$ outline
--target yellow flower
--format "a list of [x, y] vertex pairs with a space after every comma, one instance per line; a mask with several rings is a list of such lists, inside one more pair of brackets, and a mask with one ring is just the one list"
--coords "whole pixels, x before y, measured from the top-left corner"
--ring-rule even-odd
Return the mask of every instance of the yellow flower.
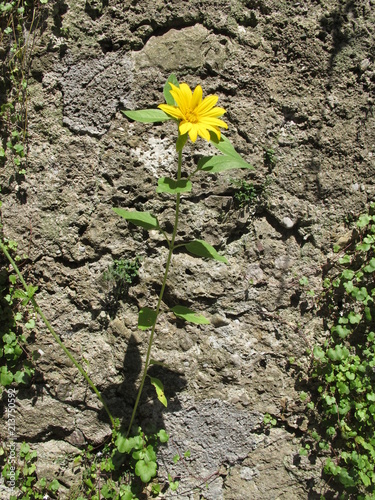
[[179, 131], [181, 135], [188, 133], [192, 143], [196, 141], [198, 135], [204, 139], [210, 141], [210, 131], [216, 134], [218, 140], [220, 140], [221, 134], [219, 127], [227, 129], [228, 127], [226, 123], [218, 118], [226, 112], [223, 108], [218, 107], [214, 107], [218, 100], [218, 96], [214, 95], [207, 96], [202, 101], [202, 88], [198, 84], [193, 93], [187, 83], [181, 83], [179, 87], [169, 83], [172, 89], [170, 92], [178, 106], [163, 104], [157, 106], [163, 111], [174, 118], [180, 120], [179, 125]]

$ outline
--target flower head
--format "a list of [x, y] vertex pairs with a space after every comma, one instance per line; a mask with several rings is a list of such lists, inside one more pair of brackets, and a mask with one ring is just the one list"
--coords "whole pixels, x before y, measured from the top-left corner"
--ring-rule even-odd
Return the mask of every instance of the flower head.
[[226, 112], [223, 108], [218, 107], [214, 107], [218, 100], [218, 96], [214, 95], [207, 96], [202, 101], [202, 89], [199, 84], [193, 92], [186, 83], [181, 83], [178, 87], [169, 82], [171, 89], [170, 93], [173, 97], [177, 105], [175, 106], [164, 104], [157, 106], [167, 114], [179, 120], [179, 131], [181, 135], [188, 133], [191, 140], [195, 142], [198, 135], [204, 139], [210, 141], [210, 131], [216, 134], [218, 140], [220, 140], [221, 134], [219, 127], [227, 129], [228, 127], [226, 123], [218, 118]]

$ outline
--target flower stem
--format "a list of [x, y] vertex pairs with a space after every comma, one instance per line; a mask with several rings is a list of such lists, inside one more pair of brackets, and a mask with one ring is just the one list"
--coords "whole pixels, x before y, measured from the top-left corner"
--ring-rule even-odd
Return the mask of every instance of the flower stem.
[[[150, 365], [150, 359], [156, 324], [158, 314], [159, 314], [169, 271], [174, 248], [174, 243], [176, 238], [179, 218], [180, 197], [180, 193], [177, 193], [176, 198], [175, 219], [172, 236], [169, 246], [169, 250], [161, 289], [158, 300], [156, 310], [156, 319], [152, 327], [147, 351], [144, 370], [141, 381], [131, 418], [126, 435], [128, 437], [130, 433], [135, 417], [146, 378], [148, 369]], [[177, 180], [181, 179], [182, 150], [179, 150], [178, 163]]]
[[[97, 388], [81, 365], [76, 360], [62, 342], [57, 334], [42, 311], [34, 297], [31, 297], [30, 300], [35, 312], [40, 315], [41, 318], [49, 331], [67, 356], [86, 380], [88, 384], [95, 393], [102, 404], [109, 417], [112, 427], [115, 428], [115, 421], [108, 407]], [[18, 267], [12, 258], [4, 245], [0, 241], [0, 248], [12, 266], [25, 290], [28, 294], [29, 289]]]

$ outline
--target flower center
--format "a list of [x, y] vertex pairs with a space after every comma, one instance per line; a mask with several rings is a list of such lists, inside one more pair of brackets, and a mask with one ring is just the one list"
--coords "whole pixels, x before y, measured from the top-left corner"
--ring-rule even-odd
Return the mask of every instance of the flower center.
[[186, 120], [191, 123], [198, 123], [199, 120], [197, 114], [194, 110], [188, 110], [186, 113]]

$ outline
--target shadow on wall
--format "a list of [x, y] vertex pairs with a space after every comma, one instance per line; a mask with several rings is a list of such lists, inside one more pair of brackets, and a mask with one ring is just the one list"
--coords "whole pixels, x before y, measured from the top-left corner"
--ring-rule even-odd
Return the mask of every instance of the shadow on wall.
[[[134, 335], [131, 335], [124, 357], [122, 373], [124, 377], [124, 381], [120, 384], [115, 384], [106, 388], [102, 393], [114, 417], [119, 419], [122, 427], [126, 429], [130, 421], [131, 415], [137, 395], [141, 377], [143, 372], [143, 360], [139, 348], [139, 344]], [[167, 411], [171, 411], [163, 406], [157, 398], [155, 390], [150, 381], [146, 379], [137, 414], [135, 421], [136, 425], [141, 425], [142, 429], [146, 431], [151, 427], [159, 429], [164, 428], [163, 414]], [[148, 374], [161, 380], [164, 386], [168, 403], [171, 402], [173, 407], [173, 411], [177, 411], [181, 409], [177, 394], [183, 390], [187, 385], [187, 381], [182, 374], [159, 365], [153, 365], [148, 369]], [[107, 415], [103, 409], [99, 415], [102, 420], [108, 420]], [[155, 415], [159, 416], [155, 420]]]

